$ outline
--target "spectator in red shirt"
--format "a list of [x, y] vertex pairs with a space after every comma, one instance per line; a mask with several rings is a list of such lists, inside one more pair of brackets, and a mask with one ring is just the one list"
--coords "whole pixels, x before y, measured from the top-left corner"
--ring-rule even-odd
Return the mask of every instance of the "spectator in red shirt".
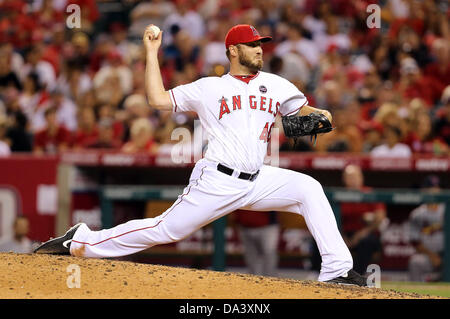
[[91, 143], [97, 139], [99, 134], [97, 126], [95, 113], [93, 109], [89, 107], [84, 107], [79, 110], [78, 116], [79, 114], [79, 119], [78, 128], [75, 133], [73, 139], [73, 147], [76, 149], [84, 148], [87, 144]]
[[[343, 236], [354, 257], [354, 269], [360, 273], [366, 273], [368, 265], [374, 261], [381, 252], [381, 242], [379, 234], [379, 228], [382, 222], [386, 220], [386, 211], [384, 203], [341, 203], [342, 228]], [[344, 187], [350, 190], [365, 192], [370, 191], [369, 187], [364, 186], [364, 179], [361, 167], [351, 164], [344, 169], [343, 176]]]
[[63, 49], [65, 45], [65, 27], [64, 23], [60, 23], [54, 25], [51, 30], [50, 37], [49, 41], [52, 41], [44, 47], [43, 52], [42, 59], [50, 63], [53, 67], [55, 71], [56, 76], [59, 76], [60, 74], [63, 62], [62, 53], [63, 55]]
[[119, 141], [116, 139], [114, 137], [113, 120], [105, 118], [100, 120], [98, 124], [98, 136], [94, 139], [91, 140], [85, 144], [86, 148], [97, 149], [119, 149], [121, 145]]
[[432, 129], [432, 119], [430, 115], [427, 111], [422, 110], [412, 119], [411, 124], [412, 129], [405, 142], [409, 145], [413, 153], [420, 154], [432, 154], [438, 156], [449, 153], [448, 145], [443, 138], [438, 136], [434, 136]]
[[82, 70], [90, 64], [91, 60], [91, 54], [90, 50], [91, 42], [87, 34], [83, 32], [77, 32], [72, 35], [70, 43], [64, 49], [65, 59], [71, 62], [81, 68]]
[[436, 84], [438, 90], [442, 93], [445, 88], [450, 82], [450, 45], [446, 40], [442, 39], [436, 39], [432, 45], [432, 54], [435, 60], [431, 63], [427, 65], [424, 71], [424, 74], [433, 80]]
[[64, 15], [63, 11], [58, 9], [53, 6], [53, 1], [49, 0], [43, 0], [40, 7], [36, 8], [35, 17], [38, 20], [39, 24], [47, 29], [47, 31], [51, 29], [55, 24], [64, 22]]
[[397, 38], [402, 27], [407, 26], [414, 30], [417, 34], [422, 35], [424, 30], [424, 23], [423, 10], [421, 7], [421, 2], [417, 1], [408, 2], [408, 6], [409, 8], [407, 17], [402, 17], [394, 19], [391, 23], [390, 28], [388, 33], [389, 37], [393, 39]]
[[126, 153], [148, 153], [155, 154], [157, 151], [157, 145], [154, 140], [153, 133], [154, 135], [154, 129], [150, 121], [146, 118], [139, 118], [133, 121], [130, 132], [131, 139], [126, 143], [123, 146], [121, 150]]
[[416, 61], [410, 57], [406, 57], [401, 61], [400, 74], [400, 78], [397, 86], [396, 87], [397, 91], [401, 93], [406, 99], [420, 98], [424, 100], [430, 109], [434, 105], [435, 101], [439, 100], [441, 93], [439, 89], [439, 83], [428, 77], [423, 75]]
[[0, 41], [10, 43], [16, 48], [23, 49], [31, 44], [32, 36], [32, 31], [37, 27], [37, 23], [32, 16], [26, 14], [25, 9], [27, 5], [25, 1], [17, 0], [5, 0], [0, 3], [0, 12], [2, 13], [2, 17], [0, 20]]
[[93, 47], [91, 53], [90, 53], [88, 70], [91, 76], [95, 76], [96, 72], [98, 72], [102, 66], [108, 59], [108, 54], [114, 49], [114, 44], [112, 40], [107, 35], [101, 34], [96, 39], [95, 43], [93, 43]]
[[46, 127], [42, 130], [37, 132], [35, 135], [33, 152], [37, 154], [55, 154], [65, 150], [68, 148], [70, 141], [70, 133], [65, 127], [58, 124], [56, 115], [57, 113], [57, 107], [53, 106], [45, 110]]
[[97, 118], [99, 123], [103, 120], [108, 120], [112, 121], [113, 135], [113, 140], [123, 141], [124, 131], [124, 124], [121, 117], [111, 104], [102, 104], [96, 107]]

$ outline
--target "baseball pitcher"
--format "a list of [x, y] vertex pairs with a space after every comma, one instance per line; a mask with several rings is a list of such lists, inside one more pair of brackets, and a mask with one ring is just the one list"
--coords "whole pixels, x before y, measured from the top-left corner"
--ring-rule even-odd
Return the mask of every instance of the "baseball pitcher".
[[226, 53], [230, 62], [230, 72], [220, 77], [205, 77], [191, 83], [168, 90], [164, 88], [157, 56], [162, 40], [162, 31], [156, 37], [150, 26], [144, 32], [143, 40], [146, 51], [146, 67], [145, 76], [148, 101], [153, 108], [175, 112], [196, 111], [208, 138], [208, 147], [204, 157], [196, 163], [187, 186], [171, 207], [157, 217], [130, 221], [112, 228], [99, 231], [91, 231], [84, 222], [73, 226], [65, 235], [48, 241], [36, 249], [35, 253], [62, 254], [97, 258], [129, 255], [159, 244], [164, 244], [182, 240], [200, 228], [229, 213], [239, 209], [254, 211], [284, 211], [302, 215], [318, 246], [322, 259], [319, 281], [353, 285], [366, 286], [366, 279], [354, 271], [352, 257], [339, 232], [333, 212], [320, 183], [311, 177], [301, 173], [263, 164], [276, 116], [280, 113], [286, 136], [294, 138], [307, 135], [313, 136], [332, 130], [330, 112], [309, 106], [304, 94], [290, 82], [276, 75], [262, 72], [263, 60], [262, 42], [271, 41], [270, 37], [262, 37], [252, 25], [237, 25], [230, 29], [225, 38]]

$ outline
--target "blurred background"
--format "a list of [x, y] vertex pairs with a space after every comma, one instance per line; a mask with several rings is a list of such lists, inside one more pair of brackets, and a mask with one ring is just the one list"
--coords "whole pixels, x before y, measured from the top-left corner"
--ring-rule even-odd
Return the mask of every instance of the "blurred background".
[[[325, 1], [313, 0], [164, 0], [138, 1], [0, 0], [0, 251], [29, 252], [35, 244], [62, 233], [72, 224], [82, 220], [96, 230], [132, 219], [156, 216], [169, 207], [187, 184], [192, 163], [175, 164], [169, 156], [179, 141], [170, 137], [177, 127], [193, 134], [198, 126], [195, 113], [173, 114], [150, 109], [146, 101], [144, 85], [145, 53], [141, 41], [144, 28], [151, 23], [165, 31], [159, 58], [164, 85], [168, 89], [207, 76], [220, 76], [229, 72], [223, 39], [231, 26], [242, 23], [254, 25], [261, 35], [273, 36], [273, 41], [264, 44], [264, 71], [275, 73], [294, 83], [307, 97], [310, 105], [331, 111], [336, 130], [320, 137], [315, 146], [308, 139], [286, 140], [281, 129], [272, 138], [280, 166], [304, 172], [318, 179], [324, 186], [335, 211], [343, 235], [353, 254], [357, 270], [364, 273], [370, 264], [379, 264], [385, 281], [450, 281], [449, 221], [450, 62], [449, 3], [444, 0]], [[302, 218], [281, 212], [258, 213], [238, 211], [201, 230], [179, 243], [164, 245], [124, 259], [145, 262], [247, 272], [264, 275], [314, 279], [320, 266], [320, 257]], [[193, 138], [183, 141], [189, 148], [195, 142]], [[370, 4], [376, 4], [378, 9], [367, 11]]]

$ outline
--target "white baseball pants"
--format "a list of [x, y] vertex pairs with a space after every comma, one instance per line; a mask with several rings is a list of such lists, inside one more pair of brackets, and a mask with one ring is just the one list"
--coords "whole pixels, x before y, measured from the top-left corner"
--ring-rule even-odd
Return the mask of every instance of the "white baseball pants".
[[170, 208], [157, 217], [130, 221], [112, 228], [99, 231], [92, 231], [84, 224], [77, 229], [70, 247], [71, 254], [87, 257], [115, 257], [129, 255], [159, 244], [165, 244], [181, 240], [202, 227], [225, 215], [238, 209], [257, 211], [284, 211], [303, 215], [308, 227], [318, 246], [322, 259], [321, 270], [318, 281], [325, 281], [343, 275], [354, 266], [352, 257], [340, 234], [333, 212], [320, 183], [308, 175], [285, 169], [263, 165], [257, 178], [253, 181], [242, 180], [234, 176], [230, 176], [217, 170], [217, 163], [202, 158], [195, 165], [188, 185]]

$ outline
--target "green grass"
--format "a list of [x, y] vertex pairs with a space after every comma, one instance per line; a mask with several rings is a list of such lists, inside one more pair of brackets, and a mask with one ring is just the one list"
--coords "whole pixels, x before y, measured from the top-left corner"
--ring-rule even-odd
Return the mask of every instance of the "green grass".
[[416, 293], [426, 295], [445, 297], [450, 298], [450, 283], [441, 283], [443, 282], [435, 283], [408, 282], [381, 282], [381, 289], [391, 290], [390, 289], [402, 292]]

